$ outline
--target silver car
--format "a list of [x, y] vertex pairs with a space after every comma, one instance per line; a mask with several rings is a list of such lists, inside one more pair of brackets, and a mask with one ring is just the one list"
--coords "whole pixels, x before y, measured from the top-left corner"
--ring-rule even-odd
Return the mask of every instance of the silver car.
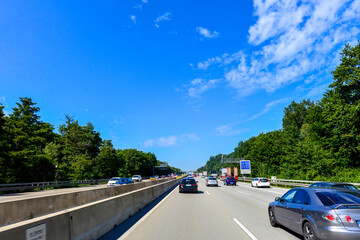
[[274, 202], [269, 203], [268, 212], [271, 226], [275, 227], [281, 225], [303, 235], [305, 239], [333, 239], [340, 240], [360, 239], [360, 194], [354, 191], [348, 190], [339, 190], [319, 188], [294, 188], [285, 193], [281, 198], [277, 197]]
[[207, 178], [206, 181], [206, 186], [218, 186], [218, 182], [216, 178], [215, 177], [211, 177], [211, 176]]

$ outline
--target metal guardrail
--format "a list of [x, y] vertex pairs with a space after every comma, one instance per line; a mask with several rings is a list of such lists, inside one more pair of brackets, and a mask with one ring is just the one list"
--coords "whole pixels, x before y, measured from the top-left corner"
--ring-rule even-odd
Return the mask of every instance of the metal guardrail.
[[21, 190], [26, 190], [40, 188], [64, 187], [67, 186], [76, 186], [86, 184], [94, 184], [105, 183], [110, 179], [97, 179], [95, 180], [84, 180], [64, 181], [43, 182], [22, 183], [4, 184], [0, 184], [0, 192], [10, 191]]
[[[302, 180], [284, 179], [269, 179], [271, 182], [271, 184], [288, 186], [301, 187], [307, 187], [313, 183], [318, 182], [323, 182], [321, 181], [316, 181]], [[241, 181], [245, 181], [250, 182], [255, 178], [244, 177], [246, 178], [239, 177], [240, 182]], [[360, 187], [360, 183], [350, 183], [358, 187]]]

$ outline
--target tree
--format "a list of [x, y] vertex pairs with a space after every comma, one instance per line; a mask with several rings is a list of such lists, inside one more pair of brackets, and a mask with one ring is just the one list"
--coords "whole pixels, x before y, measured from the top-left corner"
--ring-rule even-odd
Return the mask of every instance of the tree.
[[[32, 102], [31, 98], [23, 97], [25, 98], [20, 98], [21, 103], [16, 103], [17, 107], [13, 108], [13, 113], [11, 114], [6, 122], [6, 126], [8, 130], [9, 137], [11, 138], [11, 148], [9, 152], [9, 166], [8, 181], [11, 182], [37, 181], [48, 180], [53, 180], [49, 179], [53, 170], [53, 166], [45, 161], [47, 160], [40, 156], [47, 143], [53, 141], [55, 135], [53, 132], [54, 129], [52, 125], [41, 121], [37, 113], [40, 111], [39, 107], [35, 107], [36, 103]], [[43, 171], [39, 171], [40, 168]], [[49, 173], [51, 174], [43, 174], [45, 173]]]

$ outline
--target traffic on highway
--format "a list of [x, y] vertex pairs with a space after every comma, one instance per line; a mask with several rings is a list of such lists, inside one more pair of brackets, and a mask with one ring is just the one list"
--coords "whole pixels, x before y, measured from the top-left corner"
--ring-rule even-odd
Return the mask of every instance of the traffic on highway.
[[[211, 176], [202, 178], [201, 176], [195, 177], [189, 175], [182, 179], [177, 187], [173, 190], [152, 209], [130, 228], [124, 230], [124, 223], [101, 239], [146, 239], [150, 236], [154, 239], [169, 239], [176, 235], [175, 239], [249, 239], [253, 240], [282, 239], [360, 239], [360, 194], [350, 189], [310, 188], [298, 188], [288, 189], [276, 187], [254, 188], [254, 183], [239, 182], [235, 185], [218, 185], [218, 179]], [[256, 182], [260, 181], [265, 178], [257, 178]]]

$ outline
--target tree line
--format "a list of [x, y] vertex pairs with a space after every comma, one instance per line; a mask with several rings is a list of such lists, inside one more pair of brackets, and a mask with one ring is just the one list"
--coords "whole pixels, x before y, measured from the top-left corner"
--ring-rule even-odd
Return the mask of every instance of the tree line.
[[[40, 109], [29, 97], [22, 97], [13, 109], [12, 113], [8, 115], [4, 115], [4, 106], [0, 105], [0, 183], [34, 182], [47, 181], [58, 181], [92, 179], [106, 179], [115, 176], [120, 176], [129, 177], [134, 174], [139, 174], [145, 176], [151, 176], [153, 173], [153, 167], [163, 163], [159, 161], [154, 153], [147, 153], [134, 149], [115, 149], [111, 141], [102, 139], [99, 132], [97, 132], [91, 122], [82, 127], [78, 121], [68, 115], [65, 116], [65, 123], [58, 127], [58, 133], [55, 132], [54, 126], [49, 123], [43, 122], [38, 114]], [[162, 170], [161, 174], [167, 174], [173, 172], [180, 172], [182, 170], [169, 166], [167, 170]]]
[[[342, 51], [340, 63], [332, 73], [333, 81], [323, 95], [321, 99], [317, 101], [303, 100], [299, 102], [292, 101], [284, 110], [282, 121], [282, 129], [259, 134], [244, 141], [240, 141], [232, 153], [224, 155], [224, 157], [236, 157], [251, 160], [252, 177], [264, 176], [269, 177], [273, 175], [278, 177], [292, 179], [317, 180], [360, 182], [360, 42], [355, 46], [346, 45]], [[225, 165], [221, 164], [221, 153], [216, 156], [211, 156], [207, 164], [207, 169], [217, 170]], [[225, 166], [239, 166], [231, 163]], [[198, 169], [199, 172], [204, 170], [205, 166]]]

